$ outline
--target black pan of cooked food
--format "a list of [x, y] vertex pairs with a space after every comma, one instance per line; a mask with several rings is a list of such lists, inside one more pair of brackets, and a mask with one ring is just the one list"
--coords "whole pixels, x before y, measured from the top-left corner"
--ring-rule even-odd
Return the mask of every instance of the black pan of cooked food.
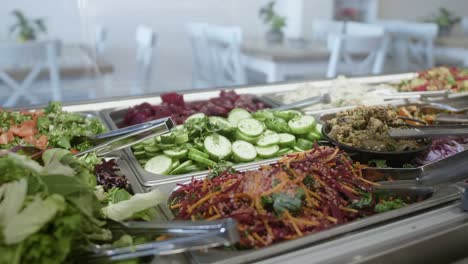
[[325, 139], [329, 141], [333, 144], [348, 152], [353, 159], [362, 162], [367, 162], [371, 160], [386, 160], [389, 165], [394, 166], [400, 166], [406, 163], [410, 163], [414, 157], [428, 149], [431, 145], [431, 140], [427, 138], [419, 139], [393, 139], [388, 134], [388, 128], [403, 127], [407, 125], [391, 107], [377, 106], [368, 107], [360, 106], [355, 108], [338, 113], [335, 117], [327, 121], [322, 128], [322, 133]]

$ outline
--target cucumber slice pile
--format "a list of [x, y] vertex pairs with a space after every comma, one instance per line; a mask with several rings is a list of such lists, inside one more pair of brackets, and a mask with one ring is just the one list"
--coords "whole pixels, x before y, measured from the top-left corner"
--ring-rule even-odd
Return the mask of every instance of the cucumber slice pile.
[[301, 112], [293, 110], [280, 111], [268, 110], [262, 110], [252, 113], [244, 109], [236, 108], [231, 111], [227, 118], [219, 117], [208, 117], [203, 114], [195, 114], [188, 118], [185, 124], [176, 126], [170, 133], [150, 139], [133, 146], [133, 152], [140, 163], [148, 172], [164, 175], [177, 175], [209, 169], [216, 165], [218, 161], [224, 160], [236, 163], [241, 163], [260, 160], [275, 157], [309, 149], [321, 138], [320, 127], [312, 116], [303, 115]]

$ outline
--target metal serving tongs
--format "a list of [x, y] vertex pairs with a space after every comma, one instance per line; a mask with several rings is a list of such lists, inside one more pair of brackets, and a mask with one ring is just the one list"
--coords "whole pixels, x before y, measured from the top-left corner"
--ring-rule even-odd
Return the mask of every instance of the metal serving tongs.
[[421, 138], [428, 137], [451, 136], [468, 136], [468, 125], [430, 125], [426, 126], [410, 126], [407, 128], [393, 128], [389, 129], [389, 136], [393, 138]]
[[381, 97], [385, 100], [406, 99], [419, 99], [424, 101], [425, 99], [430, 98], [447, 98], [451, 91], [447, 90], [441, 90], [439, 91], [433, 91], [411, 92], [402, 92], [394, 93], [396, 92], [388, 93], [383, 93]]
[[157, 223], [155, 222], [142, 222], [112, 223], [118, 228], [122, 229], [128, 234], [165, 234], [172, 235], [175, 237], [167, 240], [145, 243], [126, 247], [112, 248], [97, 246], [93, 248], [91, 253], [79, 256], [78, 257], [87, 263], [105, 260], [122, 260], [146, 256], [175, 254], [195, 250], [202, 250], [215, 247], [233, 245], [239, 241], [239, 235], [236, 226], [235, 220], [229, 218], [225, 219], [212, 221], [198, 221], [194, 222], [188, 221], [178, 221]]
[[434, 121], [435, 122], [439, 124], [468, 124], [468, 115], [466, 114], [453, 114], [445, 113], [441, 113], [437, 115]]
[[170, 117], [159, 119], [115, 130], [105, 133], [96, 135], [91, 137], [86, 138], [96, 144], [95, 146], [87, 150], [75, 154], [77, 157], [95, 151], [97, 156], [102, 156], [111, 152], [125, 148], [143, 141], [149, 138], [169, 132], [172, 127], [174, 127], [174, 123]]
[[317, 104], [324, 103], [322, 104], [327, 104], [331, 102], [331, 98], [329, 93], [322, 93], [321, 95], [309, 98], [296, 102], [288, 104], [273, 108], [275, 110], [284, 110], [299, 109], [303, 108]]

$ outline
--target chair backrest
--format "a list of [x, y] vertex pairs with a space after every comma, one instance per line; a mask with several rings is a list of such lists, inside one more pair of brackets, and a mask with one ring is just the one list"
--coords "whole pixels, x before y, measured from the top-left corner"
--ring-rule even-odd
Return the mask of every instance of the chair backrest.
[[96, 57], [102, 57], [106, 49], [107, 44], [107, 40], [108, 34], [107, 28], [101, 25], [97, 25], [95, 31], [95, 47]]
[[371, 36], [380, 36], [385, 34], [385, 30], [383, 26], [373, 24], [354, 22], [350, 21], [352, 22], [346, 22], [345, 27], [345, 33], [348, 35]]
[[438, 33], [438, 26], [434, 23], [417, 23], [413, 22], [399, 21], [393, 25], [393, 36], [399, 43], [397, 49], [398, 55], [403, 66], [403, 70], [408, 70], [424, 68], [430, 68], [434, 66], [434, 55], [433, 53], [434, 41]]
[[340, 34], [344, 32], [344, 22], [340, 21], [329, 20], [321, 19], [314, 19], [312, 22], [312, 39], [320, 41], [324, 43], [326, 43], [328, 38], [328, 34]]
[[155, 46], [157, 41], [157, 37], [151, 27], [139, 25], [136, 30], [136, 41], [137, 45], [136, 60], [136, 78], [135, 82], [137, 86], [136, 88], [136, 92], [141, 92], [149, 85], [151, 78], [151, 74], [154, 60], [153, 59], [153, 54]]
[[54, 41], [29, 42], [21, 43], [6, 41], [4, 42], [0, 42], [0, 67], [4, 66], [17, 65], [28, 65], [40, 63], [45, 64], [49, 58], [49, 54], [55, 53], [56, 55], [58, 52], [58, 43]]
[[468, 36], [468, 17], [463, 17], [461, 21], [461, 25], [463, 34], [466, 36]]
[[383, 66], [385, 61], [385, 57], [387, 45], [387, 39], [383, 33], [379, 34], [373, 35], [368, 34], [364, 35], [336, 34], [331, 34], [329, 35], [327, 44], [330, 51], [330, 57], [326, 75], [326, 77], [331, 78], [336, 77], [339, 68], [346, 66], [351, 70], [348, 74], [378, 74], [382, 73]]
[[[57, 58], [60, 51], [60, 46], [58, 41], [37, 41], [33, 42], [20, 43], [10, 42], [0, 42], [0, 80], [14, 91], [12, 94], [2, 106], [9, 107], [14, 106], [19, 97], [24, 96], [33, 103], [35, 103], [33, 95], [26, 91], [37, 78], [45, 67], [48, 71], [51, 84], [53, 100], [61, 100], [61, 96], [59, 84], [60, 79]], [[23, 80], [16, 80], [16, 76], [10, 76], [6, 69], [30, 69]]]
[[241, 61], [242, 30], [238, 27], [231, 27], [211, 26], [205, 26], [204, 31], [208, 45], [213, 72], [215, 79], [215, 83], [217, 87], [226, 86], [242, 85], [246, 83], [246, 79], [245, 70]]
[[205, 28], [210, 25], [202, 23], [189, 23], [187, 26], [187, 31], [189, 35], [192, 51], [192, 88], [205, 88], [212, 87], [216, 86], [210, 58], [210, 54], [207, 40], [205, 36]]

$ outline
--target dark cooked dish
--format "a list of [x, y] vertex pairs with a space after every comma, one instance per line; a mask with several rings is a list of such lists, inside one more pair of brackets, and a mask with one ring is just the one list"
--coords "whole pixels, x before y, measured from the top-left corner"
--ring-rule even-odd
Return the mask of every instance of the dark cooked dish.
[[377, 106], [365, 107], [367, 106], [357, 106], [359, 107], [338, 113], [335, 118], [326, 122], [332, 128], [328, 134], [329, 137], [341, 143], [354, 147], [373, 151], [390, 152], [397, 152], [415, 150], [423, 147], [423, 143], [409, 139], [394, 139], [389, 136], [388, 129], [396, 127], [402, 127], [406, 125], [404, 121], [398, 118], [397, 112], [391, 107]]

